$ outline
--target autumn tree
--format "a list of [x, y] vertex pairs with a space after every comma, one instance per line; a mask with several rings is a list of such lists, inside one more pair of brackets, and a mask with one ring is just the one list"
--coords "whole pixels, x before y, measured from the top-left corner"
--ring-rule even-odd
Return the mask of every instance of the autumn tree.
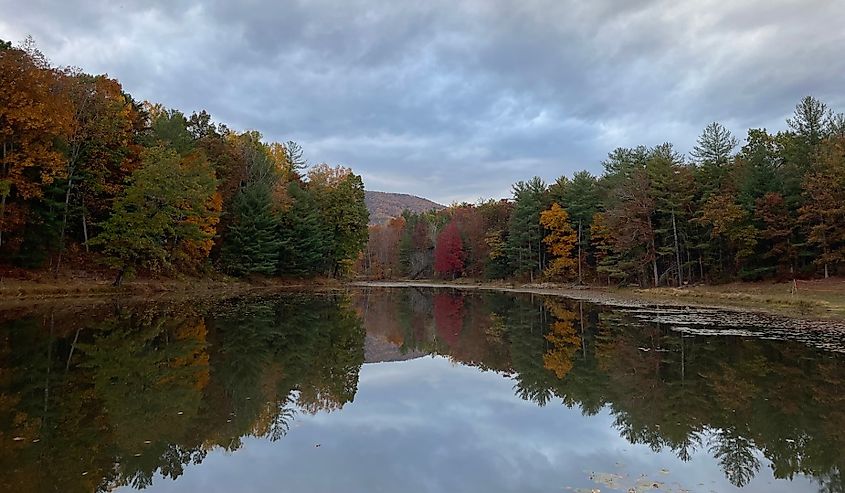
[[0, 159], [0, 247], [9, 242], [9, 234], [16, 232], [33, 219], [27, 216], [27, 205], [44, 197], [45, 191], [54, 181], [63, 177], [65, 160], [61, 150], [54, 144], [67, 139], [73, 128], [73, 108], [69, 99], [62, 94], [59, 74], [51, 67], [42, 53], [38, 51], [33, 40], [29, 37], [22, 47], [0, 49], [0, 141], [2, 148]]
[[464, 253], [462, 240], [455, 221], [451, 221], [438, 236], [437, 239], [434, 253], [435, 257], [435, 271], [444, 276], [448, 276], [453, 279], [461, 274], [464, 268]]
[[552, 200], [560, 204], [568, 214], [571, 224], [577, 235], [577, 258], [579, 283], [583, 280], [582, 273], [582, 265], [585, 261], [586, 248], [589, 243], [589, 238], [591, 221], [594, 215], [599, 209], [601, 205], [600, 189], [597, 178], [586, 171], [577, 171], [570, 180], [563, 176], [549, 187], [549, 193]]
[[548, 251], [553, 257], [545, 271], [546, 275], [551, 278], [564, 277], [570, 274], [577, 265], [577, 260], [571, 257], [574, 249], [575, 249], [578, 237], [577, 233], [571, 226], [567, 212], [556, 201], [551, 207], [540, 214], [540, 223], [546, 232], [543, 242], [547, 247]]
[[392, 278], [398, 276], [400, 268], [399, 261], [399, 245], [401, 236], [405, 226], [405, 221], [403, 217], [391, 218], [386, 224], [370, 226], [367, 247], [362, 260], [364, 264], [363, 269], [367, 275], [377, 278]]
[[657, 286], [659, 281], [658, 277], [656, 233], [653, 218], [656, 208], [655, 197], [650, 193], [651, 183], [645, 168], [635, 168], [630, 173], [630, 177], [612, 189], [615, 205], [606, 211], [609, 226], [614, 232], [614, 250], [618, 256], [617, 268], [620, 273], [626, 273], [626, 276], [635, 275], [639, 278], [640, 284], [648, 284], [647, 278], [651, 277], [651, 284]]
[[719, 194], [711, 197], [706, 201], [695, 220], [709, 228], [711, 239], [717, 241], [719, 246], [719, 261], [718, 265], [723, 274], [726, 270], [725, 261], [730, 260], [732, 269], [738, 272], [747, 258], [753, 254], [757, 239], [757, 232], [750, 220], [749, 213], [737, 204], [733, 196], [728, 194]]
[[125, 275], [134, 273], [137, 268], [145, 268], [154, 271], [168, 270], [173, 266], [174, 252], [187, 241], [202, 242], [210, 240], [213, 234], [204, 224], [209, 224], [218, 213], [214, 208], [215, 179], [208, 163], [184, 163], [173, 150], [157, 147], [148, 150], [144, 157], [143, 166], [132, 174], [129, 185], [122, 196], [116, 201], [114, 213], [102, 226], [102, 232], [91, 242], [101, 247], [107, 263], [119, 271], [115, 283], [120, 285]]
[[[90, 215], [88, 210], [94, 203], [96, 214], [99, 202], [109, 204], [119, 192], [138, 158], [138, 149], [133, 146], [137, 128], [138, 113], [133, 103], [123, 92], [119, 82], [104, 76], [92, 76], [73, 70], [67, 70], [62, 75], [62, 93], [71, 102], [73, 109], [72, 130], [63, 146], [65, 161], [62, 179], [63, 191], [62, 221], [59, 236], [58, 254], [54, 267], [56, 273], [60, 270], [65, 247], [69, 218], [81, 225], [83, 243], [87, 249]], [[100, 219], [101, 215], [95, 214], [95, 220]]]
[[615, 268], [616, 260], [613, 254], [613, 245], [614, 241], [612, 232], [609, 227], [605, 212], [598, 212], [593, 215], [590, 227], [590, 244], [596, 263], [596, 272], [606, 275], [608, 286], [612, 277], [617, 277], [617, 272]]
[[835, 139], [825, 143], [816, 169], [807, 175], [803, 186], [805, 197], [805, 204], [800, 210], [800, 218], [809, 228], [808, 241], [819, 249], [820, 253], [815, 260], [815, 264], [822, 266], [825, 279], [830, 276], [831, 270], [835, 270], [838, 265], [845, 262], [845, 139]]
[[794, 274], [797, 261], [799, 248], [795, 236], [797, 229], [795, 218], [791, 216], [784, 199], [779, 193], [769, 192], [755, 202], [755, 219], [761, 223], [759, 231], [759, 241], [764, 258], [770, 263], [760, 268], [767, 273], [773, 271], [780, 276], [784, 276]]

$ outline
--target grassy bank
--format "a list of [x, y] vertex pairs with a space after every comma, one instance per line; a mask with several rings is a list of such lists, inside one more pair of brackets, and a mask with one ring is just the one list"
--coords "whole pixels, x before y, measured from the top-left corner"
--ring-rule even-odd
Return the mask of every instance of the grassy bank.
[[623, 290], [656, 302], [664, 301], [723, 306], [769, 312], [792, 316], [825, 318], [841, 320], [845, 320], [845, 278], [833, 278], [822, 280], [800, 281], [784, 283], [761, 282], [749, 283], [735, 283], [711, 286], [695, 286], [681, 289], [673, 288], [656, 288]]

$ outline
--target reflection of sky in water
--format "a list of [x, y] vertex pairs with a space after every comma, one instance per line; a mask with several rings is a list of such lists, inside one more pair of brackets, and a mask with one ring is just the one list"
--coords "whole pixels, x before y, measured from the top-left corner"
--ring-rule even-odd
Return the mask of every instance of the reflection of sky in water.
[[[613, 427], [613, 417], [606, 411], [590, 418], [555, 401], [543, 408], [514, 396], [512, 380], [496, 374], [454, 364], [438, 356], [402, 362], [363, 365], [355, 401], [339, 411], [311, 416], [298, 412], [288, 435], [277, 442], [253, 438], [245, 439], [243, 448], [230, 454], [214, 449], [200, 465], [189, 465], [177, 482], [157, 476], [150, 491], [218, 491], [377, 492], [386, 491], [417, 492], [570, 491], [567, 487], [617, 491], [589, 480], [590, 471], [622, 474], [623, 492], [634, 485], [641, 474], [665, 485], [656, 491], [736, 491], [705, 450], [699, 450], [688, 463], [680, 462], [670, 450], [655, 454], [645, 445], [630, 445]], [[760, 456], [762, 468], [744, 491], [767, 492], [816, 491], [808, 479], [798, 476], [793, 483], [773, 480], [767, 461]]]

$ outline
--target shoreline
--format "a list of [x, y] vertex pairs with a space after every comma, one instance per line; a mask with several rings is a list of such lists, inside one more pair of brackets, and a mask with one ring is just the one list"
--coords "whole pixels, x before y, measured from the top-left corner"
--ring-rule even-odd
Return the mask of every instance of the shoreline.
[[[405, 287], [434, 288], [445, 288], [532, 294], [561, 297], [611, 306], [634, 308], [662, 306], [662, 307], [711, 309], [739, 313], [751, 313], [782, 317], [798, 320], [833, 322], [845, 322], [845, 313], [835, 308], [831, 309], [825, 304], [802, 295], [790, 300], [764, 295], [755, 296], [746, 292], [722, 293], [714, 285], [688, 289], [666, 288], [629, 289], [619, 288], [613, 289], [591, 286], [576, 288], [550, 283], [526, 284], [431, 281], [354, 281], [350, 285], [360, 287], [400, 288]], [[845, 290], [840, 300], [845, 306]], [[748, 284], [745, 289], [752, 289], [754, 285]]]
[[328, 279], [262, 279], [254, 280], [193, 278], [160, 280], [161, 279], [143, 279], [126, 282], [120, 287], [113, 286], [111, 280], [92, 278], [80, 278], [66, 279], [53, 279], [23, 280], [0, 280], [0, 310], [11, 309], [36, 305], [63, 304], [100, 304], [114, 300], [143, 302], [218, 299], [224, 299], [237, 296], [269, 294], [276, 292], [299, 290], [323, 291], [344, 288], [344, 282]]
[[[296, 290], [317, 290], [355, 288], [442, 288], [522, 293], [561, 297], [613, 306], [634, 308], [651, 306], [708, 308], [726, 311], [780, 316], [798, 320], [845, 321], [845, 279], [826, 281], [803, 281], [797, 295], [788, 295], [788, 284], [758, 283], [739, 283], [717, 286], [698, 286], [686, 288], [611, 288], [588, 286], [576, 288], [571, 285], [547, 283], [524, 284], [500, 282], [417, 280], [358, 280], [344, 281], [324, 278], [310, 279], [238, 279], [221, 276], [215, 278], [137, 279], [115, 288], [109, 278], [92, 276], [48, 278], [23, 279], [0, 279], [0, 309], [47, 303], [93, 303], [116, 298], [125, 300], [166, 301], [177, 299], [223, 298]], [[828, 291], [812, 291], [813, 284], [824, 284]]]

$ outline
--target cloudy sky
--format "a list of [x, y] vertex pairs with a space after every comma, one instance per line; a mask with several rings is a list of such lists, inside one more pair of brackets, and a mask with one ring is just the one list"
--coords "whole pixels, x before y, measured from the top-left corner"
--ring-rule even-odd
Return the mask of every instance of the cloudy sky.
[[71, 0], [0, 0], [0, 38], [17, 42], [30, 33], [55, 65], [72, 65], [118, 78], [135, 98], [155, 101], [188, 112], [203, 109], [235, 129], [258, 129], [270, 140], [295, 140], [304, 146], [309, 161], [348, 165], [363, 176], [368, 189], [412, 193], [442, 202], [508, 196], [511, 183], [537, 174], [547, 180], [582, 169], [600, 173], [602, 160], [613, 147], [670, 142], [686, 153], [705, 124], [719, 120], [742, 138], [749, 127], [779, 129], [799, 98], [812, 93], [840, 111], [845, 108], [842, 86], [845, 73], [845, 2], [838, 0], [582, 0], [424, 0], [420, 1], [330, 0], [287, 1]]

